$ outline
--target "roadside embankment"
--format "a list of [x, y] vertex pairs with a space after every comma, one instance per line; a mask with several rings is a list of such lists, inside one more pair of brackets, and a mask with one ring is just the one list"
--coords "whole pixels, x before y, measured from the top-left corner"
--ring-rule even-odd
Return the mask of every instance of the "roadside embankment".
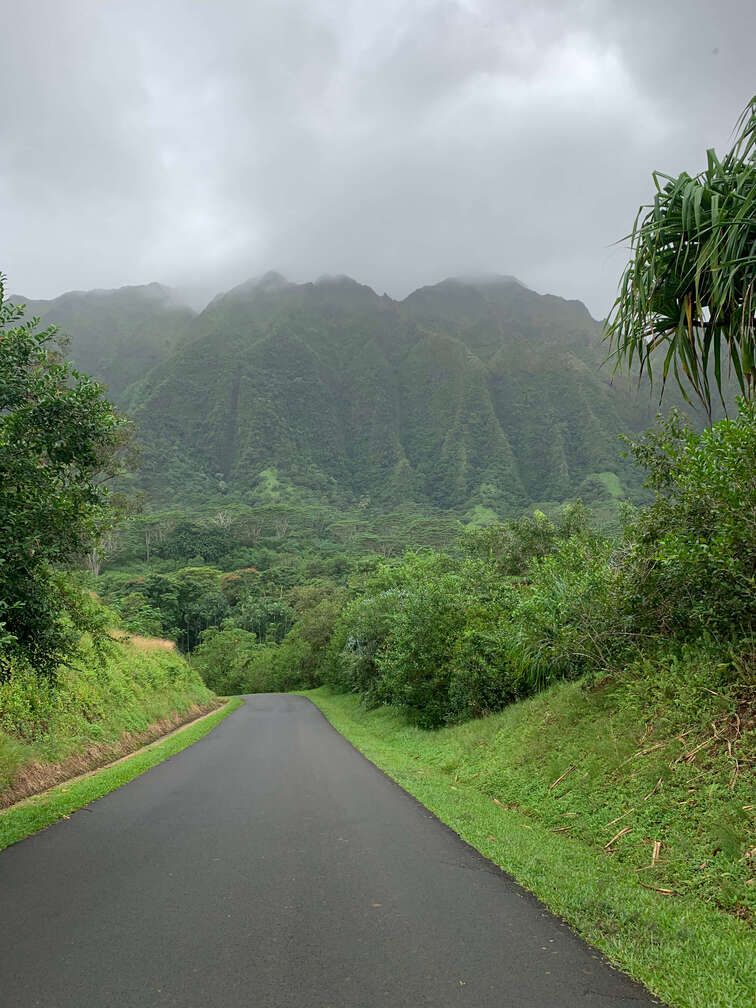
[[715, 671], [690, 662], [690, 680], [671, 691], [669, 682], [660, 681], [563, 683], [488, 717], [433, 732], [412, 727], [395, 709], [366, 710], [355, 696], [334, 695], [323, 688], [305, 693], [352, 744], [465, 839], [530, 890], [615, 963], [671, 1005], [693, 1008], [735, 1008], [756, 1002], [754, 846], [754, 698], [752, 684], [714, 690]]
[[169, 642], [119, 635], [106, 644], [105, 653], [97, 654], [86, 638], [72, 661], [60, 670], [54, 683], [27, 668], [15, 669], [0, 685], [0, 810], [67, 780], [114, 762], [218, 707], [220, 702]]

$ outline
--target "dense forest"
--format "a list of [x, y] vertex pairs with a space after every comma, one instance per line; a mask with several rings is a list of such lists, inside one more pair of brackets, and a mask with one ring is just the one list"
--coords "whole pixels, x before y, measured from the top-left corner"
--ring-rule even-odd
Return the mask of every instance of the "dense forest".
[[536, 294], [512, 278], [450, 279], [396, 302], [344, 277], [293, 285], [274, 273], [218, 296], [199, 316], [176, 304], [168, 291], [157, 286], [65, 295], [53, 302], [29, 304], [26, 311], [65, 327], [76, 366], [102, 379], [119, 406], [134, 420], [141, 448], [140, 467], [133, 481], [153, 506], [168, 503], [205, 507], [265, 499], [268, 475], [338, 507], [366, 506], [379, 513], [410, 502], [427, 509], [451, 511], [469, 522], [477, 514], [514, 517], [533, 504], [576, 497], [603, 502], [639, 490], [642, 481], [618, 450], [618, 434], [643, 431], [653, 420], [659, 401], [646, 385], [638, 389], [624, 377], [613, 378], [600, 326], [580, 303]]

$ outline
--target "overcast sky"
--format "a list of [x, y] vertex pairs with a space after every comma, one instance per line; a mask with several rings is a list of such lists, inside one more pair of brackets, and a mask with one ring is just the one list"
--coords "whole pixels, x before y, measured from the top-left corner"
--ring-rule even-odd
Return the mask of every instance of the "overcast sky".
[[582, 2], [407, 0], [0, 0], [0, 266], [12, 291], [39, 298], [79, 289], [159, 281], [174, 286], [196, 285], [212, 293], [272, 268], [301, 281], [327, 273], [346, 273], [396, 297], [451, 273], [511, 272], [534, 289], [583, 299], [596, 317], [606, 314], [624, 259], [612, 243], [628, 231], [638, 206], [651, 194], [651, 170], [700, 170], [708, 146], [727, 148], [736, 118], [755, 89], [756, 5], [749, 0], [633, 0]]

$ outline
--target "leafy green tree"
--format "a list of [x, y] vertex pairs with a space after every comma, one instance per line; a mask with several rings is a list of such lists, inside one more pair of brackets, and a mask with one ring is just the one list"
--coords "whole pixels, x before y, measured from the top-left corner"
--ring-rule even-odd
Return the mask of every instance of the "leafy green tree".
[[138, 592], [131, 592], [120, 599], [114, 607], [126, 629], [134, 633], [149, 636], [159, 636], [163, 632], [161, 612], [150, 605], [145, 594]]
[[656, 171], [653, 176], [657, 191], [652, 205], [641, 207], [630, 236], [632, 258], [626, 269], [606, 329], [617, 363], [632, 367], [634, 361], [652, 378], [656, 349], [663, 355], [662, 394], [670, 369], [687, 400], [691, 389], [712, 420], [710, 372], [712, 366], [717, 390], [722, 398], [723, 364], [730, 361], [744, 396], [752, 396], [756, 377], [754, 350], [756, 295], [756, 95], [739, 120], [735, 142], [722, 161], [709, 149], [707, 168], [694, 177], [685, 172], [675, 178]]
[[170, 574], [158, 574], [150, 576], [144, 583], [142, 590], [149, 601], [149, 605], [161, 613], [163, 630], [166, 635], [175, 638], [181, 650], [185, 652], [191, 652], [200, 641], [202, 632], [212, 626], [220, 624], [228, 613], [228, 604], [220, 588], [220, 572], [214, 568], [204, 567], [189, 567]]
[[197, 524], [184, 520], [166, 535], [163, 542], [155, 548], [155, 553], [164, 558], [185, 562], [198, 556], [208, 563], [215, 563], [225, 554], [231, 552], [237, 544], [237, 540], [228, 527], [214, 523]]
[[217, 693], [227, 695], [242, 693], [248, 691], [247, 670], [256, 647], [256, 639], [254, 634], [236, 627], [211, 627], [201, 633], [201, 641], [192, 654], [192, 664], [199, 672], [206, 684]]
[[624, 606], [632, 613], [641, 633], [698, 636], [705, 633], [736, 637], [756, 631], [756, 403], [741, 401], [738, 417], [720, 421], [699, 434], [683, 423], [677, 414], [659, 423], [657, 428], [631, 447], [637, 463], [645, 469], [656, 498], [651, 506], [634, 513], [626, 520], [624, 549], [619, 560]]
[[579, 500], [562, 508], [555, 523], [539, 510], [509, 522], [492, 524], [484, 527], [467, 529], [461, 537], [461, 543], [464, 549], [497, 565], [501, 573], [508, 575], [521, 575], [525, 573], [531, 560], [545, 557], [553, 551], [558, 540], [587, 532], [589, 523], [588, 511]]
[[242, 626], [254, 633], [260, 641], [270, 641], [280, 644], [283, 639], [291, 628], [294, 620], [294, 611], [283, 598], [250, 594], [236, 607], [236, 621]]
[[28, 659], [41, 674], [53, 675], [58, 664], [67, 656], [78, 636], [77, 614], [87, 609], [77, 605], [66, 607], [55, 572], [90, 550], [114, 523], [115, 515], [105, 480], [118, 471], [124, 444], [124, 420], [116, 414], [96, 381], [75, 371], [61, 356], [56, 327], [40, 330], [36, 319], [25, 321], [23, 307], [13, 306], [4, 299], [4, 277], [0, 276], [0, 523], [0, 624], [4, 625], [0, 655], [0, 677], [7, 674], [14, 655]]

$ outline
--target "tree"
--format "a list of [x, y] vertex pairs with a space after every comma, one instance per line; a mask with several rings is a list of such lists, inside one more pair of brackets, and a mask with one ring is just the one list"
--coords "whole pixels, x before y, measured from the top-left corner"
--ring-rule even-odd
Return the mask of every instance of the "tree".
[[14, 655], [28, 659], [40, 673], [51, 675], [77, 638], [76, 613], [86, 607], [66, 605], [54, 572], [94, 548], [116, 519], [105, 481], [119, 470], [124, 444], [124, 419], [117, 415], [96, 381], [75, 371], [61, 356], [55, 326], [38, 332], [38, 320], [24, 321], [24, 307], [11, 305], [4, 297], [4, 277], [0, 275], [0, 508], [0, 620], [1, 628], [0, 678], [7, 674]]
[[220, 588], [221, 572], [214, 568], [200, 566], [184, 568], [170, 574], [152, 574], [144, 581], [142, 590], [147, 598], [150, 606], [161, 613], [163, 633], [175, 639], [182, 652], [191, 652], [200, 641], [202, 632], [212, 625], [219, 625], [227, 615], [228, 604]]
[[215, 691], [226, 695], [246, 692], [249, 688], [245, 675], [256, 647], [255, 634], [236, 627], [219, 628], [214, 626], [201, 632], [201, 640], [192, 655], [192, 664], [199, 672], [206, 684]]
[[621, 279], [619, 292], [605, 329], [618, 365], [638, 363], [653, 381], [652, 366], [657, 348], [663, 353], [661, 393], [671, 370], [687, 401], [691, 389], [712, 422], [711, 368], [717, 391], [722, 400], [723, 363], [729, 361], [745, 398], [753, 396], [756, 371], [754, 361], [756, 250], [756, 99], [754, 95], [738, 122], [734, 144], [722, 161], [709, 149], [707, 168], [694, 177], [684, 173], [675, 178], [656, 171], [653, 176], [657, 191], [652, 205], [640, 208], [630, 237], [632, 257]]
[[676, 412], [637, 442], [629, 442], [636, 463], [648, 472], [647, 484], [654, 492], [653, 505], [625, 518], [625, 548], [619, 562], [627, 605], [642, 632], [686, 635], [715, 634], [734, 640], [752, 635], [756, 629], [756, 402], [746, 403], [740, 399], [737, 417], [721, 420], [699, 434], [684, 423]]

